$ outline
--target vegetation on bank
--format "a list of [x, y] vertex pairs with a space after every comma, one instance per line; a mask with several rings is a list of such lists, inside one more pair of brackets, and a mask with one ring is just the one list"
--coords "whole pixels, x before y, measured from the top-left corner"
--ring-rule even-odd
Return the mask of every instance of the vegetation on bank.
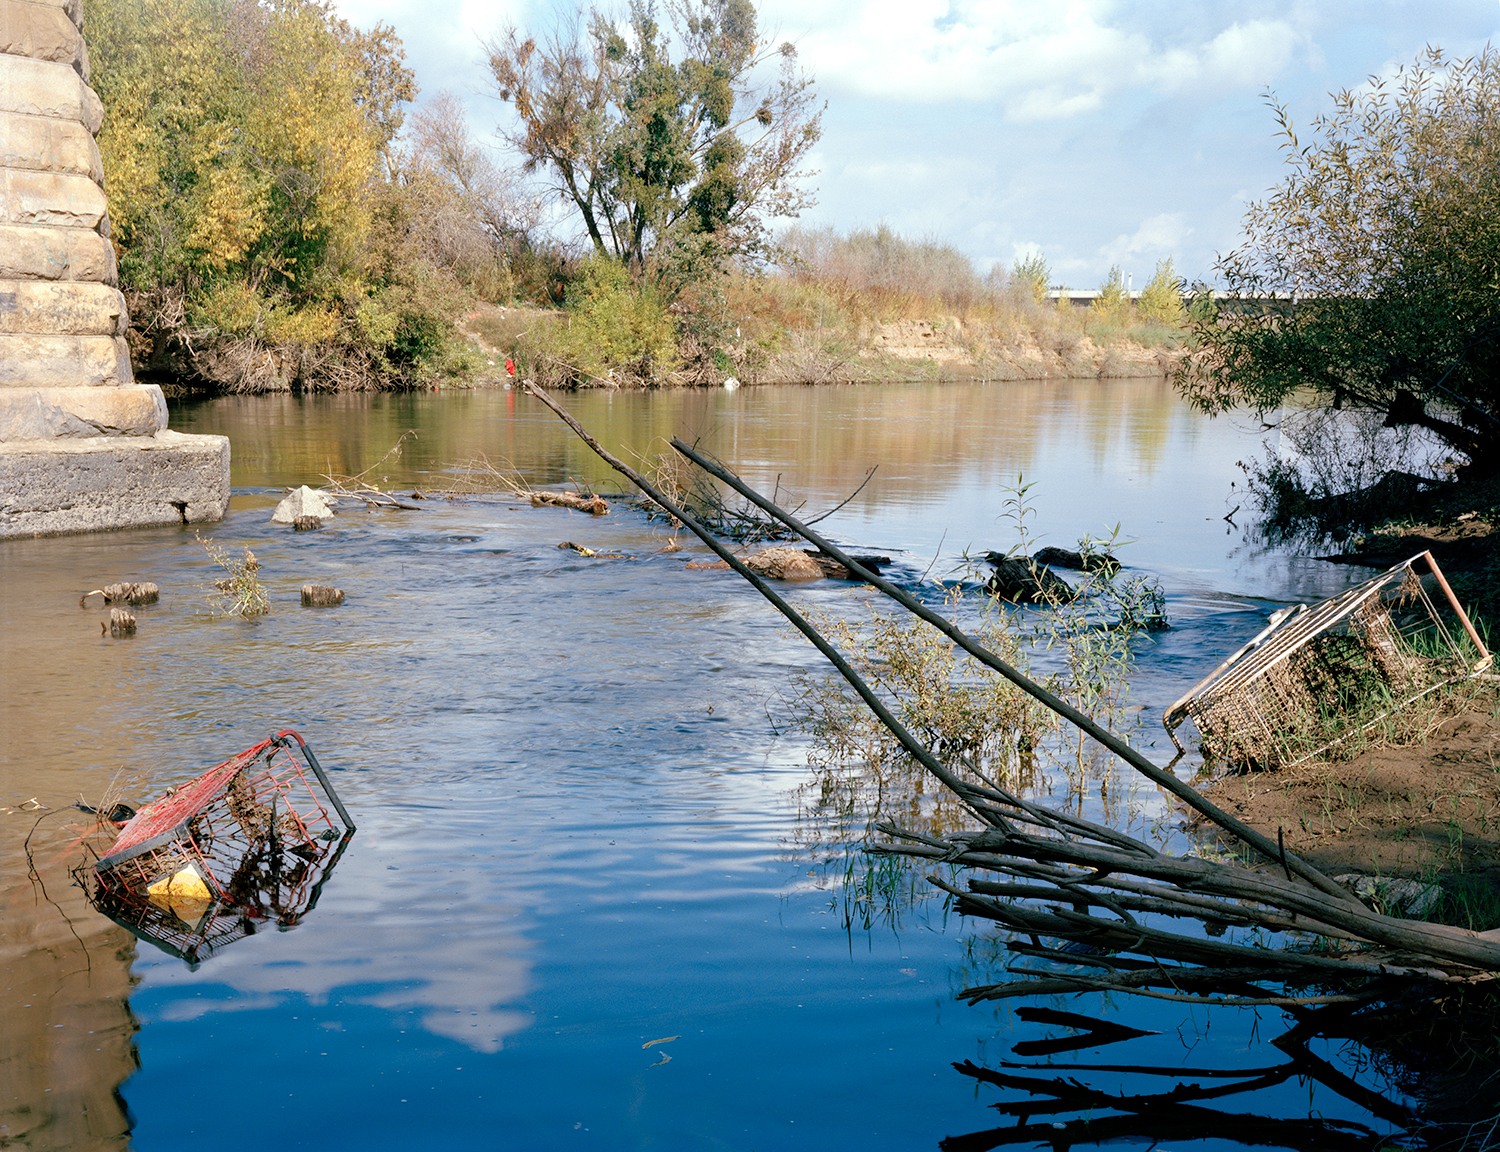
[[525, 313], [471, 326], [497, 355], [514, 355], [521, 371], [552, 387], [717, 385], [730, 376], [742, 382], [843, 382], [884, 379], [943, 378], [997, 379], [1147, 375], [1170, 371], [1186, 345], [1181, 287], [1170, 260], [1163, 260], [1145, 290], [1129, 300], [1117, 268], [1088, 308], [1050, 298], [1047, 267], [1039, 257], [1015, 269], [995, 268], [981, 275], [967, 255], [941, 240], [909, 240], [885, 226], [842, 233], [793, 225], [778, 235], [773, 259], [758, 268], [731, 267], [721, 275], [687, 284], [672, 298], [648, 284], [633, 285], [620, 269], [606, 274], [598, 256], [571, 267], [564, 308], [542, 315]]
[[[1164, 310], [1106, 292], [1096, 308], [1076, 313], [1045, 301], [1046, 269], [1040, 258], [983, 276], [952, 246], [875, 231], [771, 231], [770, 220], [793, 217], [812, 201], [801, 163], [821, 132], [820, 111], [792, 46], [761, 39], [748, 0], [699, 0], [673, 9], [669, 28], [639, 1], [620, 22], [582, 12], [536, 34], [508, 27], [488, 47], [496, 89], [516, 112], [507, 139], [523, 167], [507, 170], [474, 142], [458, 101], [440, 94], [407, 114], [418, 93], [392, 28], [355, 29], [324, 0], [96, 0], [87, 14], [95, 84], [107, 111], [100, 139], [137, 374], [171, 388], [234, 392], [422, 387], [499, 377], [505, 359], [558, 386], [720, 384], [724, 379], [819, 380], [941, 373], [961, 359], [973, 375], [1109, 374], [1122, 369], [1103, 351], [1127, 341], [1165, 347], [1179, 342], [1175, 278]], [[579, 227], [580, 243], [569, 245], [544, 226], [549, 198]], [[526, 309], [519, 324], [483, 324], [486, 304]], [[924, 343], [941, 349], [937, 357], [912, 357]], [[901, 323], [923, 326], [920, 334], [886, 330]]]

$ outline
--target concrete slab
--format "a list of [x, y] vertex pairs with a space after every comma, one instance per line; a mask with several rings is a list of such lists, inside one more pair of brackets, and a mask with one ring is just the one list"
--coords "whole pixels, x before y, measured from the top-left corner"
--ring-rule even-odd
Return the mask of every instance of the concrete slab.
[[210, 522], [221, 519], [228, 508], [230, 447], [228, 438], [162, 431], [151, 437], [102, 437], [91, 439], [39, 440], [0, 443], [0, 539], [180, 523]]

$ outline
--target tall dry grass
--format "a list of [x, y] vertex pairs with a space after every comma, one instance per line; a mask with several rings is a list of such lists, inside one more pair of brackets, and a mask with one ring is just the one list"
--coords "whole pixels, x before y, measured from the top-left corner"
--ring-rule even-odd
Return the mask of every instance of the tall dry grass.
[[1031, 346], [1065, 366], [1083, 367], [1098, 347], [1136, 345], [1149, 349], [1173, 349], [1182, 343], [1181, 325], [1163, 321], [1158, 310], [1148, 316], [1126, 299], [1105, 310], [1055, 303], [1039, 290], [1046, 267], [1039, 255], [1011, 270], [998, 266], [981, 276], [968, 256], [952, 244], [935, 238], [909, 239], [884, 226], [841, 233], [829, 228], [792, 227], [781, 236], [779, 261], [761, 276], [736, 275], [728, 294], [746, 360], [759, 355], [827, 366], [867, 357], [886, 325], [920, 321], [942, 329], [948, 344], [965, 350], [977, 365], [1004, 360], [1007, 351]]

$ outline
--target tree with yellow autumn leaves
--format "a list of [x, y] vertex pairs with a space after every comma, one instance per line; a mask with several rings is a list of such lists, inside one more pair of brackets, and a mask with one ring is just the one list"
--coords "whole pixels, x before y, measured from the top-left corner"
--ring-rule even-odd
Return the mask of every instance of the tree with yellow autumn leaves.
[[100, 137], [122, 284], [136, 317], [134, 347], [139, 367], [230, 389], [372, 386], [426, 380], [463, 352], [451, 335], [458, 285], [451, 274], [410, 249], [422, 222], [412, 210], [395, 142], [416, 87], [392, 28], [360, 31], [335, 15], [326, 0], [92, 0], [87, 29], [95, 63], [95, 84], [108, 112]]

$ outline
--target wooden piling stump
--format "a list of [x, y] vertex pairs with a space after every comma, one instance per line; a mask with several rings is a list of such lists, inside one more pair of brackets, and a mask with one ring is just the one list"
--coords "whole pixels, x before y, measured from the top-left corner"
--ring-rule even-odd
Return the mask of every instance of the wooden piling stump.
[[314, 584], [308, 584], [301, 587], [301, 602], [304, 607], [328, 607], [341, 605], [346, 597], [342, 590], [328, 585]]

